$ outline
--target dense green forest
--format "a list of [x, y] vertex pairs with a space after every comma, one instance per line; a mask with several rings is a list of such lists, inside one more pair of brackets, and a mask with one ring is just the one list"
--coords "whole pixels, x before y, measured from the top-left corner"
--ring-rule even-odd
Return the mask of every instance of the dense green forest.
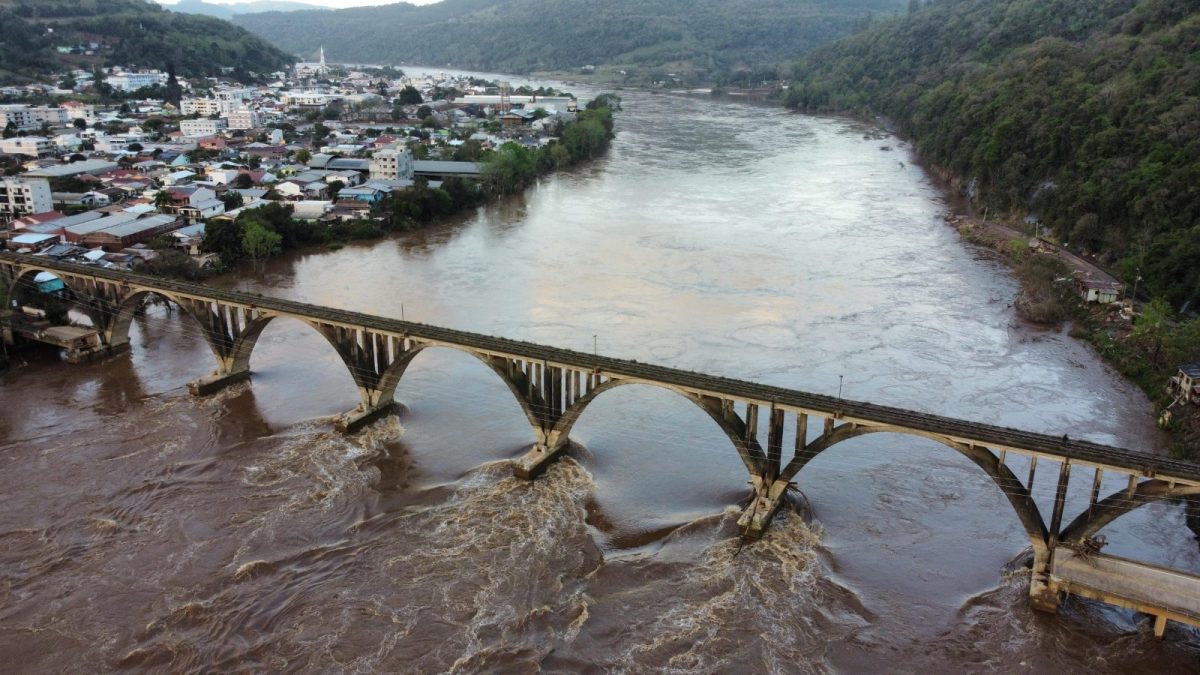
[[1189, 303], [1197, 310], [1200, 293], [1200, 4], [1192, 0], [938, 0], [914, 5], [906, 16], [878, 23], [862, 33], [814, 51], [796, 64], [785, 101], [792, 107], [821, 111], [855, 111], [886, 116], [913, 139], [922, 157], [959, 178], [979, 205], [1014, 217], [1035, 216], [1072, 249], [1095, 253], [1132, 284], [1140, 267], [1144, 294], [1165, 296], [1177, 309]]
[[422, 7], [403, 4], [329, 11], [248, 14], [235, 18], [237, 23], [290, 51], [307, 57], [324, 44], [328, 58], [354, 62], [403, 62], [519, 73], [577, 68], [584, 65], [667, 67], [673, 72], [716, 75], [743, 67], [778, 63], [798, 56], [817, 45], [852, 32], [872, 15], [891, 16], [905, 0], [563, 0], [447, 0]]
[[[169, 12], [150, 0], [0, 0], [0, 82], [25, 82], [41, 79], [54, 72], [71, 68], [121, 65], [164, 69], [173, 63], [179, 76], [217, 75], [221, 66], [262, 73], [283, 69], [293, 60], [289, 56], [247, 31], [215, 18]], [[56, 47], [72, 47], [89, 41], [104, 45], [94, 57], [58, 53]]]

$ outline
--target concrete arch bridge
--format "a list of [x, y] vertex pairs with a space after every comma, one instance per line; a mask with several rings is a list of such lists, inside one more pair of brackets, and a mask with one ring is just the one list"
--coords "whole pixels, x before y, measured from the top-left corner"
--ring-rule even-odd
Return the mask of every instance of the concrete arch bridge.
[[[867, 434], [894, 433], [925, 437], [967, 458], [1002, 490], [1028, 537], [1035, 555], [1029, 593], [1034, 607], [1055, 612], [1064, 593], [1073, 593], [1153, 614], [1156, 634], [1161, 635], [1168, 619], [1200, 626], [1200, 576], [1100, 554], [1093, 538], [1104, 526], [1131, 510], [1156, 501], [1200, 495], [1200, 465], [1067, 438], [1024, 431], [530, 343], [187, 283], [3, 252], [0, 256], [0, 277], [12, 289], [42, 270], [62, 278], [74, 306], [88, 314], [110, 352], [128, 349], [130, 326], [136, 309], [149, 294], [177, 304], [198, 325], [217, 363], [212, 374], [188, 385], [194, 395], [205, 395], [249, 377], [250, 356], [265, 327], [280, 317], [296, 318], [324, 337], [340, 356], [359, 390], [360, 402], [336, 422], [339, 429], [350, 432], [391, 411], [397, 386], [414, 357], [429, 348], [453, 348], [478, 358], [505, 383], [529, 421], [534, 440], [531, 450], [513, 463], [515, 475], [533, 479], [566, 450], [574, 423], [589, 404], [610, 389], [632, 384], [649, 385], [673, 391], [702, 409], [726, 435], [748, 472], [754, 493], [740, 521], [748, 536], [761, 536], [778, 510], [794, 478], [810, 461], [844, 441]], [[1091, 476], [1087, 509], [1064, 524], [1071, 473]], [[1055, 479], [1054, 503], [1047, 520], [1030, 492], [1040, 467]], [[1009, 458], [1020, 455], [1023, 478], [1014, 472]], [[1104, 496], [1100, 489], [1116, 480], [1122, 488]]]

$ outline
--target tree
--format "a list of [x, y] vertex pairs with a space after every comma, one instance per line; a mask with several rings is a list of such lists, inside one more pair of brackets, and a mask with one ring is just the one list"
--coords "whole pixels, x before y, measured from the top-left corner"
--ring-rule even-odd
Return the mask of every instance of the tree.
[[139, 143], [130, 143], [127, 147], [128, 150], [134, 152], [140, 152], [145, 148]]
[[419, 91], [411, 85], [406, 85], [401, 91], [397, 100], [400, 105], [417, 105], [423, 103], [423, 99]]
[[269, 229], [263, 224], [256, 220], [248, 220], [242, 235], [242, 249], [246, 256], [258, 263], [279, 252], [281, 248], [282, 237]]
[[87, 123], [85, 119], [81, 118], [75, 118], [72, 122], [73, 127], [81, 131], [87, 129]]
[[154, 205], [157, 210], [161, 212], [165, 212], [173, 205], [173, 200], [171, 195], [168, 190], [162, 188], [155, 196], [154, 201]]
[[311, 154], [309, 150], [302, 148], [296, 152], [295, 158], [297, 162], [303, 164], [307, 164], [311, 159]]
[[248, 189], [252, 187], [254, 183], [253, 178], [249, 173], [243, 173], [238, 174], [233, 181], [233, 187], [240, 189]]
[[422, 105], [417, 109], [416, 114], [417, 118], [423, 120], [432, 116], [433, 112], [429, 106], [425, 105]]
[[1168, 332], [1172, 317], [1171, 307], [1164, 297], [1157, 297], [1143, 306], [1141, 314], [1137, 319], [1132, 336], [1135, 339], [1153, 346], [1152, 360], [1157, 364], [1162, 350], [1164, 340]]
[[328, 189], [332, 200], [336, 201], [339, 192], [346, 187], [345, 183], [340, 180], [336, 180], [328, 182]]
[[238, 208], [244, 205], [244, 200], [241, 194], [235, 191], [229, 190], [221, 198], [227, 212]]
[[183, 90], [177, 79], [175, 69], [175, 64], [173, 62], [167, 64], [167, 71], [168, 77], [164, 93], [164, 100], [169, 103], [177, 107], [180, 106]]
[[3, 138], [6, 139], [12, 138], [17, 135], [18, 130], [15, 122], [10, 120], [5, 126], [3, 132]]

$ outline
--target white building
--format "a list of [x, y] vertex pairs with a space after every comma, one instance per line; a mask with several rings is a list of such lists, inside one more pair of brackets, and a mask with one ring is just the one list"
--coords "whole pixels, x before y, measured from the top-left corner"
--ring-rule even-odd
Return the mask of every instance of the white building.
[[206, 116], [218, 115], [221, 113], [219, 100], [208, 98], [190, 98], [181, 100], [180, 112], [185, 116], [195, 114]]
[[220, 90], [215, 93], [220, 113], [225, 114], [237, 109], [246, 108], [245, 101], [254, 97], [257, 93], [255, 89], [242, 88], [237, 89], [230, 89]]
[[53, 210], [53, 200], [49, 181], [41, 178], [7, 177], [0, 180], [0, 220], [8, 220], [20, 215], [34, 213], [43, 213]]
[[34, 107], [29, 110], [40, 127], [41, 123], [46, 123], [56, 126], [67, 126], [70, 122], [70, 117], [67, 109], [63, 108], [41, 107]]
[[229, 129], [240, 130], [246, 130], [256, 128], [259, 124], [259, 118], [255, 111], [247, 109], [240, 109], [229, 112], [226, 118]]
[[283, 92], [281, 95], [281, 101], [288, 106], [324, 106], [342, 97], [336, 95], [317, 92]]
[[63, 108], [67, 110], [67, 115], [71, 120], [78, 119], [82, 119], [90, 125], [96, 121], [95, 107], [92, 105], [87, 105], [77, 102], [72, 102], [63, 103]]
[[128, 146], [133, 143], [141, 143], [142, 139], [136, 135], [123, 135], [102, 136], [98, 136], [95, 141], [95, 149], [101, 152], [112, 153], [117, 153], [130, 151]]
[[28, 136], [24, 137], [16, 137], [0, 140], [0, 152], [24, 155], [32, 157], [40, 157], [52, 153], [55, 149], [55, 143], [48, 138], [36, 136]]
[[414, 174], [414, 167], [412, 154], [408, 149], [394, 146], [390, 146], [376, 151], [371, 158], [369, 167], [370, 179], [375, 180], [388, 180], [411, 179]]
[[54, 143], [58, 148], [69, 151], [73, 151], [79, 148], [82, 144], [82, 141], [77, 134], [62, 134], [57, 136], [53, 139]]
[[0, 129], [5, 128], [11, 123], [17, 130], [26, 130], [39, 128], [40, 124], [35, 118], [28, 106], [24, 105], [0, 105]]
[[226, 128], [226, 121], [222, 119], [215, 120], [207, 119], [196, 119], [194, 120], [182, 120], [180, 123], [180, 130], [185, 136], [192, 137], [202, 137], [215, 135]]
[[295, 64], [295, 73], [298, 78], [321, 76], [327, 74], [327, 67], [325, 59], [323, 45], [319, 52], [319, 58], [317, 62], [299, 62]]
[[140, 88], [166, 84], [168, 77], [165, 73], [157, 71], [147, 72], [124, 72], [108, 75], [105, 82], [115, 89], [128, 92], [134, 91]]

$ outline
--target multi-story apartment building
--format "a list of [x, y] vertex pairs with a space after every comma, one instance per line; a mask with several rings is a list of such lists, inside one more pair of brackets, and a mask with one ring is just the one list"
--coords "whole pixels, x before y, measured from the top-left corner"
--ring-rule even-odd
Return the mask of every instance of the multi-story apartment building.
[[369, 169], [371, 179], [394, 180], [402, 180], [411, 179], [414, 174], [414, 167], [412, 153], [406, 148], [391, 146], [376, 151], [371, 157]]
[[226, 117], [229, 129], [238, 130], [246, 130], [256, 128], [259, 123], [258, 115], [255, 111], [247, 109], [234, 110], [229, 112]]
[[25, 137], [16, 137], [0, 140], [0, 152], [23, 155], [37, 158], [52, 153], [55, 149], [55, 143], [50, 139], [38, 136], [27, 136]]
[[227, 122], [222, 119], [215, 120], [207, 119], [196, 119], [194, 120], [182, 120], [180, 123], [180, 130], [185, 136], [192, 137], [201, 137], [214, 135], [226, 128]]
[[47, 212], [53, 210], [53, 202], [49, 180], [42, 178], [14, 177], [5, 177], [0, 182], [0, 221], [8, 221], [15, 217], [26, 214]]
[[209, 98], [191, 98], [181, 100], [180, 112], [184, 115], [198, 114], [206, 117], [220, 114], [220, 103], [218, 100]]
[[168, 77], [165, 73], [157, 71], [147, 72], [124, 72], [108, 75], [105, 82], [115, 89], [128, 92], [147, 87], [166, 84]]
[[40, 122], [36, 120], [34, 115], [27, 105], [0, 105], [0, 129], [7, 128], [10, 123], [15, 129], [20, 130], [36, 129], [40, 126]]

